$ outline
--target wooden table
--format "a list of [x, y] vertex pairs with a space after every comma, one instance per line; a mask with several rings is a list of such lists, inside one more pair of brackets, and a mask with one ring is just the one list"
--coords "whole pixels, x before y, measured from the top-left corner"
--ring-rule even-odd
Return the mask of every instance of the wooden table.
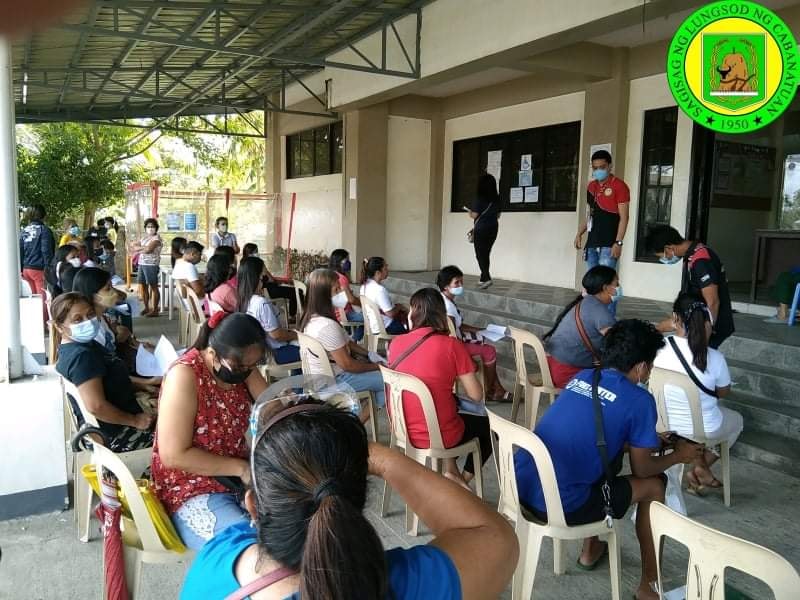
[[762, 281], [772, 285], [780, 273], [787, 271], [800, 264], [800, 230], [772, 230], [760, 229], [754, 231], [755, 239], [751, 283], [750, 298], [751, 304], [756, 302], [758, 284]]

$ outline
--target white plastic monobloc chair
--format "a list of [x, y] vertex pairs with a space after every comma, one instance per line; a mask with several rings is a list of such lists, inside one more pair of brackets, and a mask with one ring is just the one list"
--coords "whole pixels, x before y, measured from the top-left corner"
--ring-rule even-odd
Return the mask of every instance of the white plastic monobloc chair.
[[[295, 319], [295, 323], [299, 324], [303, 316], [304, 308], [303, 298], [307, 298], [307, 287], [305, 283], [297, 280], [293, 280], [293, 284], [294, 288], [297, 307], [297, 311]], [[301, 296], [301, 291], [302, 293], [302, 299]]]
[[372, 300], [361, 294], [360, 301], [364, 317], [365, 337], [367, 344], [367, 350], [378, 353], [381, 340], [387, 345], [396, 336], [387, 333], [381, 312], [378, 306]]
[[657, 556], [659, 590], [662, 590], [661, 556], [663, 552], [664, 537], [672, 538], [687, 547], [689, 551], [685, 596], [694, 600], [725, 600], [725, 569], [732, 568], [747, 573], [762, 581], [770, 587], [776, 600], [795, 600], [800, 592], [800, 576], [794, 567], [784, 558], [775, 552], [759, 545], [710, 528], [678, 513], [659, 502], [651, 502], [650, 507], [651, 528]]
[[[482, 401], [485, 401], [486, 397], [484, 364], [480, 356], [472, 356], [473, 361], [476, 365], [476, 375], [484, 393]], [[447, 320], [450, 337], [460, 339], [457, 333], [453, 320], [448, 317]], [[458, 382], [455, 383], [454, 390], [457, 394], [458, 386]]]
[[[93, 492], [89, 485], [81, 475], [82, 468], [91, 462], [91, 454], [85, 450], [73, 455], [73, 497], [74, 515], [77, 522], [81, 541], [88, 542], [92, 508]], [[67, 394], [75, 401], [81, 414], [83, 422], [94, 427], [100, 427], [95, 415], [88, 411], [77, 387], [62, 377], [61, 381], [64, 394], [64, 401], [70, 412], [73, 425], [70, 429], [70, 439], [77, 430], [78, 419], [68, 398]], [[137, 473], [144, 471], [151, 462], [152, 447], [117, 454], [121, 461], [130, 469]]]
[[[566, 548], [562, 541], [571, 540], [581, 540], [595, 535], [607, 541], [610, 567], [612, 595], [613, 600], [620, 600], [621, 576], [620, 547], [621, 538], [618, 534], [616, 521], [610, 529], [604, 521], [571, 527], [566, 524], [559, 490], [551, 456], [541, 439], [532, 432], [487, 410], [489, 417], [492, 440], [500, 490], [499, 512], [516, 523], [515, 529], [520, 543], [519, 561], [512, 581], [512, 600], [530, 600], [543, 537], [553, 538], [554, 572], [559, 575], [565, 572]], [[537, 469], [544, 493], [548, 523], [542, 523], [520, 505], [514, 463], [514, 449], [526, 450], [532, 457]]]
[[[478, 439], [474, 438], [463, 444], [450, 448], [445, 448], [440, 431], [435, 405], [430, 391], [424, 383], [416, 377], [381, 366], [381, 370], [384, 380], [388, 387], [387, 402], [390, 420], [390, 447], [402, 448], [407, 456], [423, 465], [427, 465], [428, 457], [431, 461], [431, 468], [438, 473], [443, 465], [443, 459], [456, 458], [471, 455], [474, 463], [476, 492], [479, 497], [483, 498], [483, 484], [481, 468], [481, 453]], [[409, 442], [402, 398], [404, 392], [414, 394], [419, 400], [424, 414], [430, 442], [429, 448], [416, 448]], [[409, 535], [416, 536], [418, 532], [419, 518], [406, 506], [406, 527]], [[391, 487], [385, 482], [380, 516], [386, 516], [391, 496]]]
[[[563, 391], [554, 385], [550, 371], [544, 346], [541, 340], [533, 333], [513, 327], [509, 327], [510, 336], [514, 344], [516, 371], [516, 379], [513, 395], [511, 421], [516, 422], [520, 403], [520, 391], [524, 395], [524, 425], [531, 430], [536, 422], [542, 395], [548, 396], [551, 404], [555, 401], [556, 396]], [[529, 374], [525, 358], [525, 346], [532, 348], [539, 364], [539, 375]]]
[[194, 344], [201, 328], [207, 320], [203, 310], [202, 302], [191, 287], [185, 286], [186, 299], [189, 308], [188, 313], [188, 319], [189, 323], [187, 328], [188, 336], [187, 346]]
[[[730, 447], [727, 440], [712, 438], [707, 436], [704, 427], [701, 404], [698, 389], [688, 376], [684, 374], [660, 368], [654, 368], [651, 373], [649, 381], [650, 388], [655, 398], [658, 411], [658, 431], [669, 431], [670, 427], [666, 403], [666, 387], [678, 388], [682, 390], [688, 400], [693, 426], [693, 433], [690, 437], [693, 441], [705, 444], [708, 448], [720, 447], [720, 463], [722, 471], [723, 494], [725, 506], [730, 508], [731, 500]], [[679, 480], [682, 480], [685, 465], [680, 465]]]
[[[328, 354], [320, 342], [316, 339], [306, 334], [298, 332], [298, 341], [300, 345], [300, 351], [302, 370], [305, 375], [322, 375], [335, 378], [334, 373], [328, 358]], [[371, 440], [377, 443], [377, 417], [373, 391], [368, 391], [355, 392], [359, 400], [367, 404], [369, 412], [369, 419], [367, 423]], [[310, 356], [318, 357], [322, 371], [313, 371], [310, 362]]]

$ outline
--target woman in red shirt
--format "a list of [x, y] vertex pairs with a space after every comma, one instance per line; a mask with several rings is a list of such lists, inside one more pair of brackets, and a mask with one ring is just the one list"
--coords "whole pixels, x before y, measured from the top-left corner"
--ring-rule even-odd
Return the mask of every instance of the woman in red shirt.
[[[479, 439], [482, 461], [486, 462], [492, 451], [488, 417], [458, 412], [457, 400], [452, 390], [457, 380], [461, 383], [469, 398], [475, 402], [482, 402], [483, 391], [475, 373], [475, 364], [462, 341], [450, 336], [445, 307], [441, 294], [434, 288], [422, 288], [411, 297], [409, 317], [412, 329], [408, 334], [396, 338], [390, 343], [388, 362], [397, 371], [415, 376], [429, 388], [435, 405], [443, 443], [448, 448], [456, 446], [476, 437]], [[430, 444], [424, 413], [418, 399], [412, 394], [406, 394], [402, 400], [410, 443], [417, 448], [427, 448]], [[471, 455], [466, 461], [463, 474], [459, 473], [455, 460], [446, 461], [445, 476], [458, 482], [468, 483], [474, 476], [474, 467]], [[393, 364], [407, 349], [432, 332], [429, 337], [398, 363]]]
[[264, 362], [267, 349], [262, 329], [254, 318], [242, 313], [228, 314], [218, 311], [202, 328], [194, 346], [171, 367], [163, 381], [159, 405], [159, 416], [151, 466], [152, 478], [156, 489], [185, 545], [197, 550], [218, 532], [235, 523], [250, 520], [237, 495], [217, 478], [239, 479], [246, 484], [249, 479], [248, 449], [245, 437], [253, 402], [268, 386], [256, 367]]

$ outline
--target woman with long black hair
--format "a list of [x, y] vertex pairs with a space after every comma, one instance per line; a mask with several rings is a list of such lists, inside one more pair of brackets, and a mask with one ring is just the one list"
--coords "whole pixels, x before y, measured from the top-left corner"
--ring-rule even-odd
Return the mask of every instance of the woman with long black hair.
[[480, 270], [480, 289], [486, 289], [493, 284], [490, 272], [490, 254], [498, 235], [499, 227], [500, 203], [496, 180], [492, 175], [485, 173], [479, 177], [476, 196], [472, 206], [469, 211], [469, 215], [473, 222], [473, 241], [475, 253]]

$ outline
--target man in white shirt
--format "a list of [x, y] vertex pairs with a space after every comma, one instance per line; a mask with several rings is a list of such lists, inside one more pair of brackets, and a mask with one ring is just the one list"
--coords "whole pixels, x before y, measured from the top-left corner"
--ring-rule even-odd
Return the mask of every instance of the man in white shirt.
[[175, 265], [172, 271], [172, 278], [175, 280], [184, 280], [187, 284], [195, 293], [200, 299], [205, 295], [204, 282], [199, 273], [196, 266], [201, 260], [204, 247], [199, 243], [195, 241], [190, 241], [184, 246], [182, 258], [176, 260]]

